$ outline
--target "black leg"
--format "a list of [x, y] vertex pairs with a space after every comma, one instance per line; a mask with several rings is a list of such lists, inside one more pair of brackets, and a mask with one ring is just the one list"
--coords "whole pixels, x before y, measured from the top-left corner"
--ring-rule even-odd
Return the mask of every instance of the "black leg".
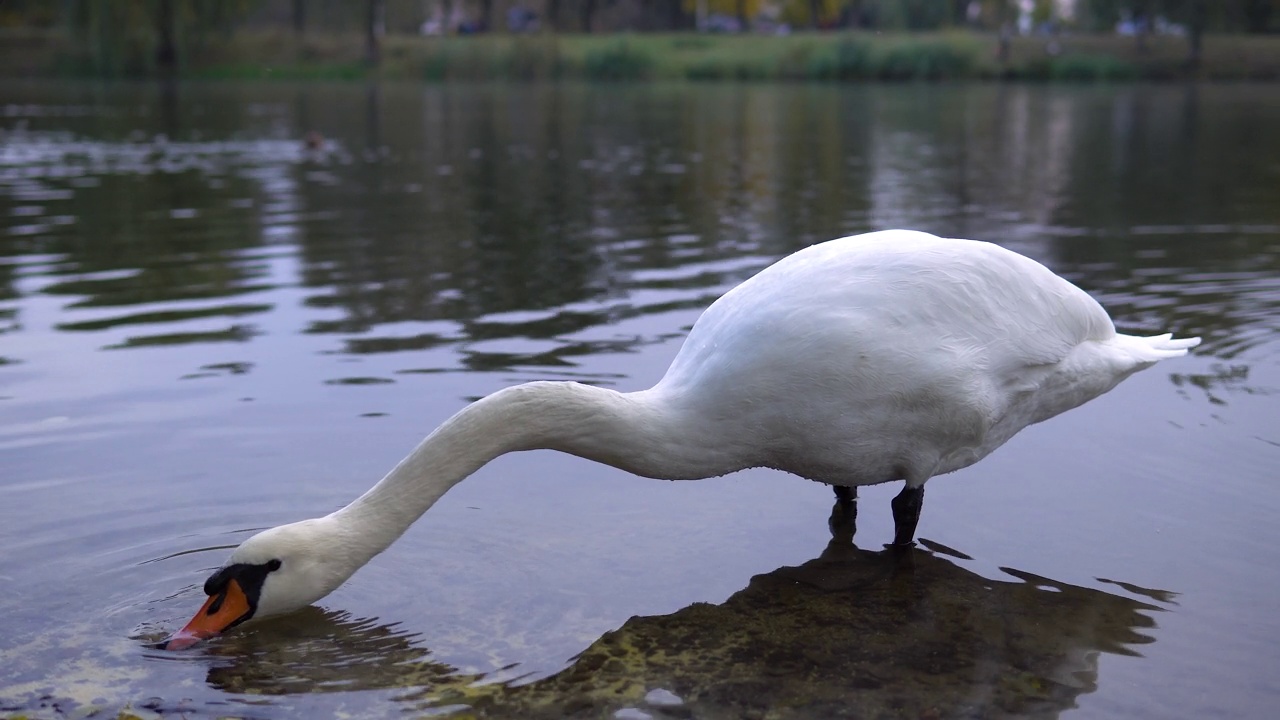
[[856, 487], [833, 486], [837, 499], [829, 519], [829, 528], [834, 538], [851, 542], [856, 530], [857, 504], [857, 491]]
[[913, 544], [914, 537], [923, 502], [924, 490], [923, 486], [916, 488], [907, 486], [893, 500], [891, 504], [895, 523], [895, 533], [894, 546], [905, 546]]
[[850, 487], [835, 485], [833, 488], [838, 502], [844, 506], [857, 501], [857, 486]]

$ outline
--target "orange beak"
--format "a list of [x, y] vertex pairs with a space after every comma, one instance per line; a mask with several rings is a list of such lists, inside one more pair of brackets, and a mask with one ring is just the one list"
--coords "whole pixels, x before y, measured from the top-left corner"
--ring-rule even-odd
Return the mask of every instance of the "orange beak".
[[217, 635], [247, 617], [251, 612], [249, 601], [237, 581], [233, 579], [228, 581], [223, 592], [210, 597], [187, 625], [160, 644], [160, 649], [178, 650], [185, 649], [201, 641]]

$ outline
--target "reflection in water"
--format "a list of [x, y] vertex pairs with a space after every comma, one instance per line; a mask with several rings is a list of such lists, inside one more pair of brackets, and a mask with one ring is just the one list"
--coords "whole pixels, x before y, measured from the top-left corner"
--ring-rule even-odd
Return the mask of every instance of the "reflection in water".
[[[1280, 270], [1275, 176], [1259, 161], [1267, 148], [1240, 149], [1235, 136], [1275, 144], [1248, 93], [1145, 88], [1039, 91], [1032, 88], [784, 88], [655, 86], [624, 91], [602, 88], [369, 87], [300, 86], [271, 101], [173, 85], [147, 100], [162, 109], [155, 116], [129, 117], [126, 107], [98, 104], [53, 122], [39, 116], [0, 136], [0, 209], [13, 239], [0, 255], [0, 299], [19, 297], [12, 273], [42, 276], [39, 292], [69, 299], [59, 330], [112, 334], [104, 349], [254, 341], [276, 302], [260, 302], [277, 289], [301, 284], [309, 311], [295, 331], [338, 336], [333, 351], [361, 355], [462, 347], [453, 366], [406, 364], [401, 371], [573, 367], [575, 358], [663, 338], [582, 338], [583, 333], [640, 315], [701, 306], [777, 257], [818, 240], [894, 225], [1011, 242], [1095, 294], [1121, 322], [1138, 328], [1171, 327], [1207, 338], [1201, 351], [1233, 358], [1276, 335], [1279, 300], [1269, 280]], [[328, 139], [318, 151], [301, 140], [318, 129]], [[19, 309], [0, 306], [0, 321], [17, 321]], [[1227, 203], [1220, 196], [1226, 183], [1243, 189]], [[513, 352], [501, 340], [526, 340], [531, 348]], [[263, 139], [237, 139], [247, 125]], [[248, 116], [223, 115], [240, 105]]]
[[[1099, 653], [1137, 655], [1134, 646], [1153, 642], [1155, 605], [1010, 569], [1002, 571], [1015, 580], [986, 578], [960, 566], [957, 552], [927, 542], [928, 549], [870, 551], [858, 548], [842, 533], [813, 561], [760, 575], [720, 605], [697, 603], [669, 615], [632, 618], [596, 641], [556, 675], [521, 684], [518, 666], [496, 673], [506, 680], [459, 674], [431, 659], [420, 638], [372, 621], [311, 609], [254, 630], [228, 636], [208, 648], [208, 683], [223, 691], [272, 695], [366, 689], [400, 689], [399, 699], [421, 709], [465, 706], [498, 717], [602, 717], [624, 707], [649, 708], [674, 694], [682, 701], [681, 716], [722, 717], [939, 717], [1056, 716], [1099, 685]], [[1162, 601], [1160, 591], [1142, 591]]]
[[1225, 365], [1220, 363], [1215, 363], [1210, 366], [1211, 373], [1175, 373], [1170, 375], [1171, 381], [1180, 388], [1193, 387], [1203, 391], [1209, 402], [1218, 405], [1228, 404], [1223, 395], [1242, 393], [1252, 395], [1271, 395], [1280, 394], [1280, 388], [1250, 385], [1248, 381], [1250, 368], [1246, 365], [1238, 364]]
[[206, 680], [212, 687], [229, 692], [273, 695], [360, 690], [433, 687], [441, 683], [463, 683], [450, 666], [429, 661], [430, 652], [421, 647], [417, 636], [367, 618], [357, 619], [339, 611], [325, 611], [313, 606], [281, 618], [276, 622], [229, 635], [208, 647], [206, 659], [211, 666]]

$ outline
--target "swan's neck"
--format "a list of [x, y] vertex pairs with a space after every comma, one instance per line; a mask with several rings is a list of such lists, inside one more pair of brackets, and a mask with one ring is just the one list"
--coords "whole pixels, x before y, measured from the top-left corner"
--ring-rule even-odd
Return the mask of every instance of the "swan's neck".
[[655, 390], [626, 394], [575, 383], [537, 382], [508, 388], [468, 406], [440, 426], [368, 492], [328, 518], [342, 538], [351, 561], [358, 567], [391, 544], [448, 490], [497, 456], [516, 451], [553, 448], [645, 476], [678, 479], [707, 477], [740, 469], [728, 464], [726, 453], [714, 451], [715, 444], [697, 436], [700, 429], [666, 394]]

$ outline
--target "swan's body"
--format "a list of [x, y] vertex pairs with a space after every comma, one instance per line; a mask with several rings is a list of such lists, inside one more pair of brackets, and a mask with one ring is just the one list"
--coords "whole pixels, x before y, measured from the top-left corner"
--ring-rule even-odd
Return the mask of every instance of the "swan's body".
[[[529, 449], [557, 449], [653, 478], [686, 479], [713, 477], [753, 466], [774, 468], [847, 488], [902, 479], [907, 486], [894, 503], [898, 543], [911, 542], [926, 480], [982, 459], [1023, 428], [1086, 402], [1161, 359], [1182, 355], [1199, 340], [1118, 335], [1108, 314], [1087, 294], [1038, 263], [995, 245], [906, 231], [888, 231], [830, 241], [787, 256], [720, 298], [701, 315], [665, 376], [651, 389], [627, 394], [573, 383], [539, 382], [507, 388], [469, 406], [444, 423], [366, 494], [329, 516], [266, 530], [238, 547], [225, 568], [205, 583], [211, 601], [168, 647], [182, 647], [238, 621], [300, 608], [326, 595], [391, 543], [451, 487], [500, 454]], [[232, 582], [246, 596], [243, 616], [207, 612]], [[215, 616], [213, 631], [196, 623]]]

